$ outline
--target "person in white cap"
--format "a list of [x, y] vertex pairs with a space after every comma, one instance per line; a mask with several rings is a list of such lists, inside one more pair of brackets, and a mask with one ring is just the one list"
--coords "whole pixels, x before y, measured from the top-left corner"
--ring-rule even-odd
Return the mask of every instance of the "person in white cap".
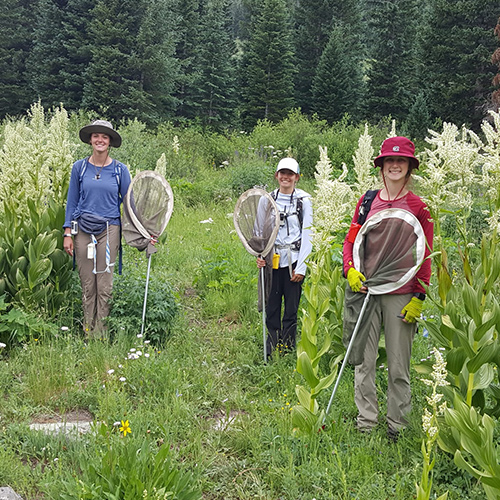
[[113, 128], [110, 122], [103, 120], [98, 120], [82, 128], [79, 133], [80, 139], [92, 147], [92, 155], [73, 164], [68, 193], [64, 229], [64, 250], [76, 260], [82, 285], [82, 302], [84, 317], [84, 330], [88, 336], [104, 336], [107, 327], [103, 321], [109, 314], [114, 266], [120, 245], [121, 234], [120, 205], [126, 194], [131, 181], [130, 173], [125, 165], [111, 158], [109, 152], [111, 147], [120, 147], [122, 138]]
[[[312, 208], [310, 196], [307, 192], [295, 187], [300, 178], [300, 171], [298, 162], [292, 158], [284, 158], [278, 163], [275, 176], [280, 187], [271, 193], [280, 211], [280, 228], [275, 242], [274, 255], [272, 260], [271, 286], [266, 303], [267, 349], [268, 356], [272, 355], [274, 350], [285, 351], [294, 348], [296, 342], [297, 320], [297, 315], [303, 281], [306, 273], [306, 260], [312, 249], [311, 237], [312, 215]], [[257, 258], [257, 267], [271, 266], [271, 263], [261, 258]], [[283, 301], [284, 305], [283, 315], [281, 314]]]

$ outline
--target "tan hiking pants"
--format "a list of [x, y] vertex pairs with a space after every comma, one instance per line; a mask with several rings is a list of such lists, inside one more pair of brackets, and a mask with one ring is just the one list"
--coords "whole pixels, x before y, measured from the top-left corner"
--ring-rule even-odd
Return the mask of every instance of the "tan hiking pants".
[[99, 336], [107, 331], [103, 321], [109, 314], [110, 307], [109, 303], [112, 293], [114, 265], [109, 267], [110, 272], [106, 272], [106, 241], [109, 236], [110, 260], [112, 265], [116, 260], [120, 242], [120, 227], [116, 225], [109, 225], [109, 229], [97, 235], [96, 258], [95, 268], [98, 272], [94, 273], [94, 259], [87, 256], [88, 246], [91, 241], [91, 235], [80, 231], [74, 238], [74, 248], [82, 289], [82, 302], [84, 318], [84, 330], [90, 336]]

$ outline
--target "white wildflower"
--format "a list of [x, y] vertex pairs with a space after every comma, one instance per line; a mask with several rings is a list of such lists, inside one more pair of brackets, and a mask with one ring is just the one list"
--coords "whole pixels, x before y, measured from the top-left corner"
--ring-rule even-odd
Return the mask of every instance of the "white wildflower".
[[162, 154], [156, 163], [156, 172], [157, 172], [164, 177], [166, 177], [166, 172], [167, 162], [165, 153], [162, 153]]
[[324, 244], [328, 244], [333, 238], [335, 233], [345, 228], [346, 214], [352, 210], [352, 203], [353, 199], [352, 192], [349, 185], [343, 181], [347, 175], [347, 167], [343, 164], [343, 172], [338, 179], [332, 179], [333, 168], [327, 154], [327, 147], [320, 147], [320, 159], [316, 166], [316, 171], [315, 175], [317, 187], [313, 201], [314, 211], [313, 244], [317, 249]]
[[180, 145], [178, 136], [176, 134], [173, 139], [172, 146], [172, 148], [175, 154], [179, 154], [180, 149]]
[[111, 369], [106, 372], [111, 375], [112, 374], [116, 371], [113, 369]]
[[368, 190], [373, 189], [378, 180], [372, 174], [374, 150], [372, 144], [372, 137], [368, 132], [368, 125], [365, 124], [365, 128], [364, 133], [358, 138], [358, 147], [353, 157], [354, 169], [356, 176], [356, 183], [354, 187], [354, 196], [356, 200]]
[[126, 381], [126, 378], [122, 376], [122, 377], [119, 378], [119, 381], [124, 382]]

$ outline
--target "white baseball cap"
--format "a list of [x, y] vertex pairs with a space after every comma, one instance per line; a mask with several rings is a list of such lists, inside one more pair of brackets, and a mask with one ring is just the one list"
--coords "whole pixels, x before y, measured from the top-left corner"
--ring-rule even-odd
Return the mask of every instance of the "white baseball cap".
[[286, 169], [291, 171], [295, 173], [295, 174], [299, 174], [300, 170], [298, 162], [293, 158], [289, 157], [280, 160], [277, 166], [276, 171], [277, 172]]

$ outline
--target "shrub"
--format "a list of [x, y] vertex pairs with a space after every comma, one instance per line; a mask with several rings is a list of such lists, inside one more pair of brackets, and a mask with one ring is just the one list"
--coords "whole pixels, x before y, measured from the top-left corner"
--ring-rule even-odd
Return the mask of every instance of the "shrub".
[[[144, 276], [138, 276], [127, 271], [124, 275], [115, 277], [111, 310], [108, 320], [111, 330], [115, 332], [123, 330], [131, 335], [135, 335], [141, 331], [142, 318], [146, 280]], [[166, 338], [171, 330], [178, 311], [178, 307], [173, 293], [170, 286], [166, 282], [153, 279], [150, 279], [148, 289], [145, 326], [145, 332], [148, 339], [157, 344], [161, 344]]]

